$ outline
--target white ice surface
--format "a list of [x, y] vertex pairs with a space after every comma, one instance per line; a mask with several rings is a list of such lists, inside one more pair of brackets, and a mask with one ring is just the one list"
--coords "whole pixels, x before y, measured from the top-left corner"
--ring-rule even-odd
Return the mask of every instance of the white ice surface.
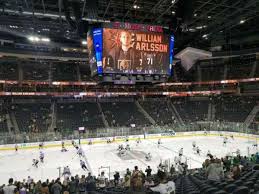
[[[183, 137], [179, 138], [162, 139], [162, 144], [159, 148], [156, 140], [142, 140], [139, 145], [134, 141], [129, 142], [132, 151], [129, 154], [132, 159], [128, 160], [121, 159], [117, 154], [117, 150], [119, 143], [87, 145], [82, 145], [85, 154], [93, 174], [97, 176], [100, 171], [106, 171], [108, 174], [108, 168], [98, 169], [101, 167], [110, 167], [111, 174], [116, 171], [123, 173], [128, 167], [131, 171], [136, 165], [143, 170], [149, 165], [153, 170], [155, 172], [160, 161], [170, 159], [171, 164], [175, 156], [177, 156], [180, 148], [183, 147], [184, 151], [184, 156], [188, 158], [188, 164], [190, 168], [201, 167], [203, 161], [207, 158], [206, 154], [208, 150], [214, 155], [218, 157], [222, 157], [229, 153], [233, 153], [239, 148], [242, 156], [248, 154], [247, 148], [250, 147], [250, 154], [255, 153], [257, 150], [252, 147], [253, 142], [243, 138], [235, 138], [235, 140], [230, 139], [226, 147], [223, 147], [223, 141], [222, 137], [207, 137]], [[32, 167], [32, 158], [39, 158], [39, 149], [19, 150], [17, 153], [13, 151], [0, 151], [0, 184], [6, 184], [9, 178], [13, 178], [20, 181], [30, 176], [37, 180], [56, 179], [59, 175], [58, 167], [70, 166], [72, 175], [80, 174], [78, 175], [86, 174], [88, 173], [80, 168], [80, 158], [77, 156], [75, 148], [71, 147], [66, 148], [70, 151], [61, 153], [61, 146], [58, 148], [49, 148], [43, 149], [45, 156], [45, 162], [39, 164], [39, 168]], [[201, 156], [196, 155], [192, 149], [192, 142], [196, 140], [196, 145], [200, 147], [201, 151]], [[152, 155], [152, 161], [146, 161], [144, 157], [149, 151]]]

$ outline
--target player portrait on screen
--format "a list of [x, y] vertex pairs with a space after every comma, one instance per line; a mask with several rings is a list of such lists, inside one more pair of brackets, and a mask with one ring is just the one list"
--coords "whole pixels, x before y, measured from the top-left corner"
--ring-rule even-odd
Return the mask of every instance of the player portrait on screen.
[[125, 73], [148, 74], [166, 74], [169, 64], [169, 37], [163, 34], [159, 33], [148, 32], [129, 30], [104, 28], [103, 33], [103, 66], [104, 72], [109, 73]]
[[131, 32], [123, 30], [119, 30], [115, 36], [117, 36], [118, 42], [117, 40], [118, 43], [113, 46], [108, 53], [108, 55], [105, 60], [104, 63], [106, 69], [108, 70], [125, 71], [129, 71], [133, 69], [134, 67], [135, 60], [136, 54], [134, 47], [134, 43], [133, 38]]

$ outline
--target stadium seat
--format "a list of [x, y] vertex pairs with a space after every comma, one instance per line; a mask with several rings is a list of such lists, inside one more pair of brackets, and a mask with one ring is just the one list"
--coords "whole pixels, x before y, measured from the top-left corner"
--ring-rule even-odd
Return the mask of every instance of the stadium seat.
[[225, 186], [224, 190], [228, 192], [229, 193], [231, 193], [238, 187], [234, 184], [230, 184], [226, 186]]
[[211, 194], [218, 191], [220, 189], [213, 187], [211, 188], [209, 188], [205, 190], [204, 194]]
[[250, 191], [248, 187], [242, 186], [237, 188], [236, 188], [233, 193], [234, 194], [250, 194]]
[[248, 187], [249, 189], [253, 188], [254, 184], [252, 181], [247, 181], [249, 182], [246, 182], [242, 185]]
[[213, 194], [228, 194], [226, 191], [222, 190], [218, 191]]

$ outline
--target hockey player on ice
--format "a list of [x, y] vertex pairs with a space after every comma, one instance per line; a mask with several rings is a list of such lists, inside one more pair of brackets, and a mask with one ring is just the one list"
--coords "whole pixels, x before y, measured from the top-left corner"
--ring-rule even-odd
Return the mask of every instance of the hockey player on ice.
[[40, 143], [39, 144], [39, 149], [43, 149], [43, 142], [42, 142]]
[[200, 149], [197, 145], [196, 152], [199, 156], [201, 151]]
[[118, 146], [118, 151], [124, 150], [124, 148], [122, 144]]
[[44, 154], [41, 150], [40, 153], [40, 154], [39, 158], [42, 163], [44, 162]]
[[107, 144], [112, 143], [112, 140], [111, 142], [110, 138], [107, 139]]
[[139, 136], [138, 139], [137, 138], [136, 142], [138, 145], [141, 141], [141, 140]]
[[70, 176], [71, 174], [71, 172], [69, 166], [65, 166], [63, 170], [63, 174], [62, 174], [65, 178]]
[[225, 147], [227, 143], [228, 138], [226, 137], [224, 137], [223, 140], [223, 146]]
[[90, 139], [88, 143], [88, 145], [92, 145], [93, 143], [91, 139]]
[[151, 161], [152, 157], [150, 151], [145, 157], [146, 161]]
[[196, 141], [193, 141], [192, 144], [193, 150], [195, 150], [196, 146]]
[[38, 166], [39, 160], [35, 159], [33, 159], [32, 163], [33, 161], [32, 166], [33, 166], [37, 168], [38, 168]]
[[19, 145], [15, 144], [15, 151], [18, 152], [18, 146]]
[[127, 144], [125, 150], [130, 151], [130, 146], [131, 145]]
[[82, 160], [80, 160], [80, 165], [83, 170], [88, 170], [88, 168], [86, 166], [85, 162]]
[[65, 147], [65, 143], [62, 141], [61, 143], [62, 147], [61, 152], [67, 152], [68, 151]]
[[183, 149], [182, 147], [179, 151], [179, 156], [181, 157], [183, 154]]
[[83, 152], [82, 148], [78, 148], [77, 154], [81, 157], [83, 156]]
[[125, 156], [126, 154], [126, 149], [123, 148], [123, 146], [118, 149], [119, 153], [118, 152], [119, 156]]

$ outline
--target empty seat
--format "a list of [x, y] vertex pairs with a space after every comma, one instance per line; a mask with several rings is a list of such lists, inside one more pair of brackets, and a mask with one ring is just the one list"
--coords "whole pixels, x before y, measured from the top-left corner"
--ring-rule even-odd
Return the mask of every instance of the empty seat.
[[222, 190], [218, 191], [213, 194], [228, 194], [226, 191]]
[[211, 188], [206, 189], [204, 193], [207, 194], [211, 194], [218, 191], [220, 189], [213, 187]]
[[231, 193], [238, 187], [234, 184], [230, 184], [226, 186], [225, 186], [224, 190], [228, 192], [229, 193]]
[[250, 194], [250, 191], [248, 187], [242, 186], [237, 188], [236, 188], [233, 193], [234, 194]]

